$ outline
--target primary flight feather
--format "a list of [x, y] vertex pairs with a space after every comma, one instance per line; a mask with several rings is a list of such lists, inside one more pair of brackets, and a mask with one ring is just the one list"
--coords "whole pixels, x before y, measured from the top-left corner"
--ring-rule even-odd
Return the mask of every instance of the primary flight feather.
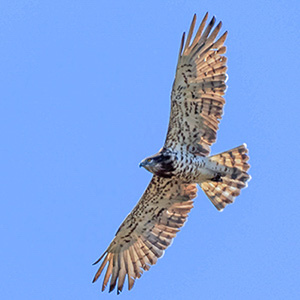
[[113, 240], [101, 257], [96, 262], [101, 264], [92, 282], [96, 281], [107, 266], [102, 285], [102, 292], [109, 283], [109, 292], [117, 286], [117, 293], [122, 291], [126, 276], [129, 290], [133, 287], [134, 281], [142, 275], [143, 270], [147, 271], [162, 255], [186, 220], [189, 212], [193, 206], [193, 200], [197, 195], [197, 183], [219, 211], [223, 210], [226, 205], [233, 202], [236, 196], [240, 194], [241, 189], [247, 186], [247, 182], [250, 178], [247, 171], [250, 167], [248, 163], [247, 149], [245, 144], [225, 152], [210, 157], [210, 146], [215, 142], [219, 123], [223, 113], [226, 73], [225, 40], [227, 36], [227, 32], [217, 38], [222, 25], [221, 21], [214, 29], [215, 21], [214, 16], [205, 29], [208, 14], [206, 13], [192, 42], [192, 36], [196, 21], [195, 14], [186, 40], [184, 33], [181, 42], [175, 78], [172, 89], [171, 98], [171, 111], [167, 135], [163, 148], [156, 154], [143, 160], [139, 165], [154, 174], [147, 188], [138, 203], [120, 226]]

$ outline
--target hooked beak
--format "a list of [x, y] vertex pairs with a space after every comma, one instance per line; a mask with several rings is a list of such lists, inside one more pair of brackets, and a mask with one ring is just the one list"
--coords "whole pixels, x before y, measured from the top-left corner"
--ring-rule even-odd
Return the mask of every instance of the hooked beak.
[[153, 161], [152, 159], [150, 160], [149, 158], [145, 158], [147, 159], [142, 160], [139, 165], [140, 168], [143, 167], [147, 170], [149, 170], [149, 167], [153, 165]]

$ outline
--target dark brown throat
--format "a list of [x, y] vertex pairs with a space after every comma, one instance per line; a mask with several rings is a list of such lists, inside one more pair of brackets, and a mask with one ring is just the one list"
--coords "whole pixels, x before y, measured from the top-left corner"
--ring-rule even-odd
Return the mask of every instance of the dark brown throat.
[[175, 174], [174, 161], [171, 155], [164, 153], [160, 154], [155, 160], [156, 160], [156, 164], [155, 169], [154, 171], [155, 175], [166, 178], [170, 178], [174, 176]]

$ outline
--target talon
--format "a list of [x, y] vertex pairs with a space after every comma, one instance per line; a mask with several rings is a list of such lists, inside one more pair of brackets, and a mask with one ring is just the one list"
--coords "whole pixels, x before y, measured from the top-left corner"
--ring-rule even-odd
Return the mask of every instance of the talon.
[[221, 175], [222, 174], [218, 174], [214, 176], [211, 180], [211, 181], [218, 182], [222, 182], [223, 181]]

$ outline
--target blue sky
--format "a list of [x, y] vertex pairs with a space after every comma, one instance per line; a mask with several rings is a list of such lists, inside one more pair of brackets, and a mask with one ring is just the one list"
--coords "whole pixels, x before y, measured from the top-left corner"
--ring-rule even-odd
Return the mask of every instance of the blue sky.
[[229, 76], [225, 112], [212, 153], [224, 151], [246, 142], [249, 148], [252, 180], [235, 203], [219, 213], [200, 190], [188, 221], [162, 259], [136, 282], [133, 291], [125, 290], [119, 298], [125, 299], [296, 299], [300, 292], [299, 283], [300, 260], [299, 223], [300, 199], [298, 189], [300, 108], [299, 93], [300, 64], [299, 59], [299, 1], [48, 1], [1, 1], [0, 7], [1, 145], [1, 207], [0, 214], [1, 254], [0, 299], [114, 299], [116, 294], [100, 293], [100, 282], [90, 283], [98, 267], [91, 265], [106, 248], [120, 224], [139, 199], [152, 176], [137, 165], [145, 157], [154, 153], [163, 145], [169, 117], [169, 99], [182, 32], [187, 31], [194, 13], [201, 19], [206, 11], [223, 21], [223, 31], [228, 29], [227, 50]]

